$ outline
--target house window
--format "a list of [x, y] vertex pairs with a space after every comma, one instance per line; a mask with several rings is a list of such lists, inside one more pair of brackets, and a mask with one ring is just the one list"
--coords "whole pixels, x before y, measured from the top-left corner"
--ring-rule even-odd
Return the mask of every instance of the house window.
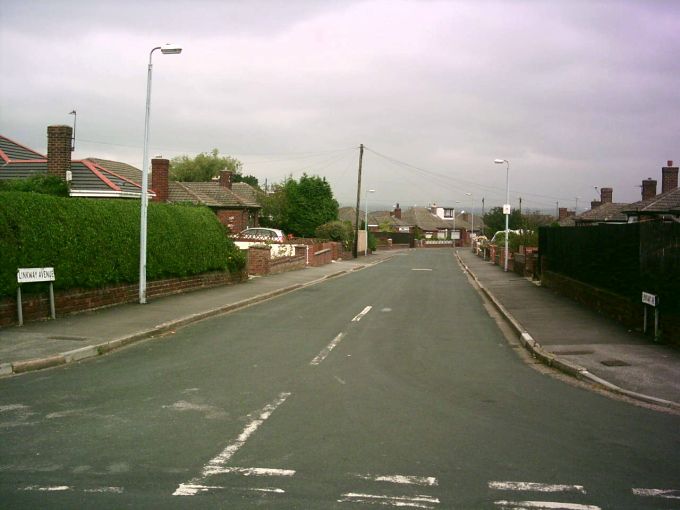
[[453, 218], [454, 216], [454, 209], [450, 208], [445, 208], [444, 211], [444, 218]]

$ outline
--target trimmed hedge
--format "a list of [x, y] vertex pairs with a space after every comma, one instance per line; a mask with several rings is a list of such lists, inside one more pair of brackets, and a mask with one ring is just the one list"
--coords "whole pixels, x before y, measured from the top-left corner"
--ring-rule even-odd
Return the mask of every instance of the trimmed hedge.
[[[139, 201], [67, 198], [20, 192], [0, 192], [0, 295], [14, 295], [16, 291], [16, 270], [21, 267], [54, 267], [56, 276], [55, 289], [98, 288], [109, 284], [138, 282], [139, 276], [139, 256], [140, 210]], [[212, 271], [239, 271], [245, 264], [245, 257], [226, 235], [224, 227], [208, 208], [194, 206], [150, 203], [148, 209], [147, 280], [191, 275]], [[30, 285], [25, 289], [29, 290], [40, 285]]]

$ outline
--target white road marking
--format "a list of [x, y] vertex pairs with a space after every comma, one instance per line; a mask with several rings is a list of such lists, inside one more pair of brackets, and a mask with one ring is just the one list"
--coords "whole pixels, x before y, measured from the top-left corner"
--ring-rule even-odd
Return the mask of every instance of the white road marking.
[[211, 474], [226, 474], [233, 473], [240, 474], [244, 476], [268, 476], [272, 477], [276, 476], [285, 477], [291, 477], [295, 475], [296, 471], [287, 469], [263, 468], [254, 468], [232, 467], [224, 467], [222, 468], [217, 468], [211, 471]]
[[278, 488], [245, 488], [245, 490], [257, 492], [274, 493], [282, 494], [286, 492], [282, 489]]
[[192, 480], [186, 484], [180, 484], [173, 495], [178, 496], [183, 496], [194, 495], [200, 491], [207, 490], [200, 484], [208, 477], [213, 474], [218, 473], [225, 468], [224, 464], [235, 454], [280, 405], [282, 405], [292, 393], [283, 392], [272, 402], [266, 405], [260, 412], [258, 416], [249, 422], [235, 441], [227, 446], [224, 450], [206, 464], [203, 468], [200, 476]]
[[424, 495], [412, 496], [397, 496], [377, 495], [357, 493], [347, 493], [342, 495], [342, 499], [337, 500], [340, 502], [378, 504], [399, 507], [405, 507], [431, 509], [434, 508], [431, 504], [440, 504], [439, 498]]
[[680, 490], [676, 489], [655, 489], [633, 488], [632, 491], [634, 495], [648, 497], [659, 497], [669, 499], [680, 499]]
[[340, 383], [344, 385], [346, 385], [346, 382], [342, 379], [337, 376], [334, 376], [335, 379]]
[[88, 493], [113, 493], [122, 494], [125, 490], [121, 487], [106, 487], [80, 488], [62, 485], [60, 486], [42, 486], [33, 485], [20, 488], [18, 490], [27, 491], [52, 492], [72, 491]]
[[501, 481], [492, 481], [488, 483], [489, 488], [499, 490], [522, 491], [551, 492], [577, 492], [582, 494], [586, 494], [584, 487], [579, 485], [544, 484], [543, 483], [525, 482]]
[[206, 492], [213, 489], [222, 489], [225, 487], [219, 486], [210, 486], [199, 484], [185, 483], [181, 483], [173, 494], [175, 496], [188, 495], [192, 496], [200, 492]]
[[359, 322], [372, 308], [372, 306], [366, 306], [363, 310], [352, 319], [352, 322]]
[[386, 482], [398, 484], [416, 485], [423, 486], [438, 486], [438, 480], [434, 477], [423, 477], [399, 475], [369, 475], [356, 474], [355, 476], [362, 479], [379, 482]]
[[495, 504], [501, 507], [502, 510], [524, 510], [528, 509], [551, 510], [601, 510], [599, 506], [570, 503], [555, 502], [539, 501], [496, 501]]
[[324, 348], [310, 363], [310, 365], [318, 365], [324, 360], [337, 345], [342, 339], [345, 333], [339, 333], [329, 344], [329, 345]]
[[122, 494], [125, 490], [121, 487], [101, 487], [97, 488], [83, 489], [83, 492], [90, 493], [115, 493]]
[[432, 271], [432, 269], [430, 268], [412, 268], [412, 271]]
[[50, 492], [55, 491], [68, 491], [73, 489], [69, 486], [44, 486], [46, 487], [32, 485], [34, 486], [29, 486], [19, 489], [26, 491], [48, 491]]

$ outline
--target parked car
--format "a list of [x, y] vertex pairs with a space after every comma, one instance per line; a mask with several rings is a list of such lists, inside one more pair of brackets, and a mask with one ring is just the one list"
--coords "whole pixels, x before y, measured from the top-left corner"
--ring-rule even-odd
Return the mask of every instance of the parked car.
[[243, 239], [252, 239], [262, 241], [268, 241], [283, 242], [286, 240], [286, 236], [281, 230], [277, 229], [258, 227], [251, 228], [248, 228], [240, 232], [236, 237]]

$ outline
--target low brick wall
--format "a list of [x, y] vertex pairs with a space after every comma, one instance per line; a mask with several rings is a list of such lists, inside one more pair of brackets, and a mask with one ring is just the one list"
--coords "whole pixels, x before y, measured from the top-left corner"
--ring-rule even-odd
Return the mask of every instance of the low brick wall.
[[[55, 306], [57, 317], [127, 303], [136, 302], [139, 298], [139, 285], [135, 283], [114, 285], [99, 289], [74, 289], [59, 291], [55, 291]], [[157, 297], [224, 285], [239, 283], [247, 279], [247, 273], [232, 274], [227, 272], [215, 272], [192, 276], [151, 281], [147, 282], [147, 297], [151, 299]], [[24, 294], [22, 298], [22, 308], [24, 321], [39, 320], [50, 317], [50, 305], [48, 293], [34, 294]], [[17, 304], [15, 298], [5, 298], [0, 300], [0, 326], [17, 324]]]
[[299, 269], [309, 266], [315, 267], [328, 264], [343, 257], [342, 243], [332, 242], [318, 243], [316, 241], [295, 245], [295, 255], [291, 257], [283, 257], [272, 259], [270, 255], [270, 247], [266, 245], [253, 245], [248, 248], [248, 274], [261, 276]]
[[283, 257], [271, 260], [269, 267], [269, 274], [276, 274], [289, 271], [304, 269], [306, 265], [305, 255], [304, 252], [291, 257]]
[[[541, 284], [558, 292], [604, 315], [613, 319], [631, 329], [643, 330], [644, 305], [640, 302], [633, 302], [625, 297], [545, 269], [541, 272]], [[680, 319], [677, 315], [660, 313], [660, 323], [661, 337], [664, 342], [680, 345]], [[653, 327], [654, 313], [650, 310], [648, 316], [648, 334], [653, 335]]]

